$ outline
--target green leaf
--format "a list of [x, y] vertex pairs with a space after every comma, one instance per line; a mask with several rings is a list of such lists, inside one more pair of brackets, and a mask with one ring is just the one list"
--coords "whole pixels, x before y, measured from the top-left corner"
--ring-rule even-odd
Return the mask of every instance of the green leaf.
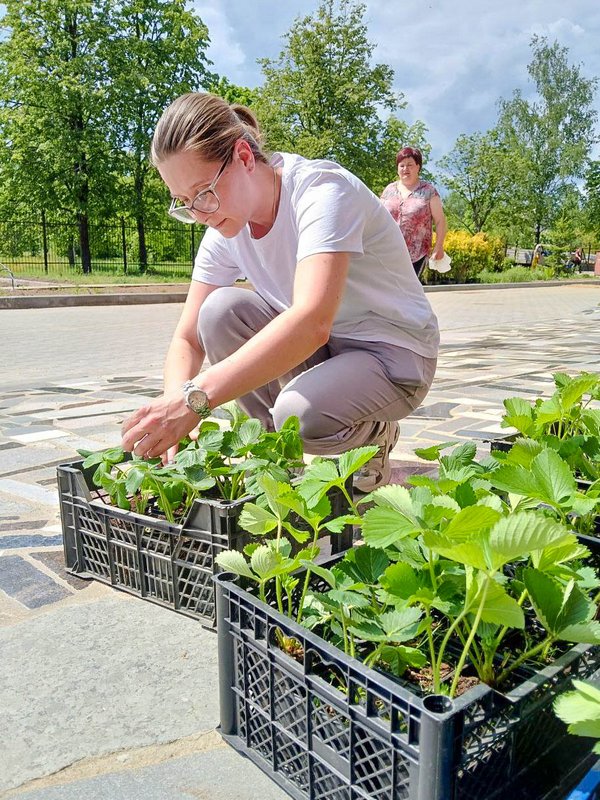
[[561, 542], [566, 544], [576, 541], [575, 536], [559, 523], [551, 519], [540, 515], [534, 512], [519, 512], [501, 519], [494, 525], [489, 534], [488, 541], [489, 548], [488, 561], [490, 569], [498, 569], [507, 563], [529, 555], [533, 550], [540, 550], [555, 543]]
[[490, 483], [494, 488], [507, 492], [523, 496], [538, 497], [539, 489], [538, 483], [528, 468], [522, 466], [517, 464], [509, 464], [505, 462], [499, 467], [487, 476]]
[[504, 588], [495, 580], [479, 573], [474, 584], [475, 591], [471, 590], [469, 600], [465, 607], [475, 614], [483, 600], [481, 618], [483, 622], [520, 629], [524, 629], [525, 623], [524, 613], [522, 609], [514, 598], [507, 594]]
[[380, 651], [380, 658], [390, 672], [397, 677], [401, 677], [408, 666], [417, 669], [422, 668], [427, 663], [428, 659], [421, 651], [416, 648], [403, 645], [384, 645]]
[[543, 449], [543, 445], [538, 441], [530, 438], [518, 437], [510, 450], [506, 455], [506, 461], [510, 463], [517, 464], [529, 468], [532, 461]]
[[550, 567], [577, 559], [582, 559], [590, 555], [590, 551], [584, 546], [580, 544], [576, 541], [561, 542], [549, 546], [540, 551], [534, 552], [532, 560], [534, 567], [542, 571], [548, 570]]
[[252, 553], [251, 560], [251, 565], [252, 569], [260, 578], [265, 579], [273, 575], [277, 569], [281, 564], [281, 557], [273, 549], [266, 545], [261, 545]]
[[443, 464], [450, 469], [459, 466], [469, 466], [471, 465], [476, 454], [476, 444], [473, 442], [465, 442], [456, 447], [451, 453], [441, 459]]
[[502, 427], [513, 427], [527, 436], [534, 429], [533, 420], [533, 410], [530, 403], [518, 397], [504, 399], [503, 404], [505, 408], [505, 413], [502, 420]]
[[207, 452], [214, 453], [220, 453], [223, 447], [224, 431], [212, 429], [200, 434], [197, 441], [197, 446]]
[[471, 484], [467, 483], [458, 485], [454, 492], [454, 498], [461, 508], [465, 508], [476, 504], [477, 500], [477, 497]]
[[385, 612], [379, 616], [379, 620], [387, 636], [390, 641], [399, 642], [407, 641], [415, 637], [417, 632], [418, 623], [422, 615], [421, 609], [414, 607], [402, 609], [396, 609], [391, 611]]
[[581, 373], [573, 378], [569, 383], [560, 388], [559, 393], [560, 401], [563, 411], [568, 412], [577, 404], [581, 401], [582, 397], [595, 389], [598, 384], [598, 375], [587, 373]]
[[554, 423], [560, 421], [562, 417], [562, 413], [561, 404], [558, 397], [555, 394], [554, 396], [540, 403], [537, 408], [536, 413], [536, 430], [541, 433], [548, 429]]
[[284, 505], [280, 500], [292, 491], [290, 484], [277, 482], [270, 474], [264, 472], [259, 479], [259, 484], [264, 494], [264, 498], [273, 514], [279, 519], [286, 519], [290, 511], [289, 506]]
[[571, 625], [561, 628], [558, 634], [558, 638], [573, 643], [583, 643], [600, 644], [600, 622], [594, 621], [588, 622]]
[[372, 500], [379, 506], [393, 509], [410, 519], [414, 519], [414, 506], [411, 494], [405, 487], [395, 484], [389, 484], [376, 489], [371, 495]]
[[576, 483], [569, 467], [560, 457], [557, 453], [546, 448], [537, 456], [533, 460], [531, 464], [531, 472], [541, 490], [536, 496], [546, 502], [559, 503], [576, 491]]
[[568, 692], [558, 697], [554, 703], [554, 710], [560, 719], [569, 724], [594, 720], [600, 721], [600, 688], [590, 683], [574, 679], [573, 681], [576, 691]]
[[392, 596], [406, 601], [420, 589], [420, 582], [414, 569], [406, 563], [398, 562], [388, 566], [381, 577], [380, 582], [383, 588]]
[[445, 449], [456, 444], [454, 440], [425, 448], [418, 448], [414, 449], [415, 455], [424, 460], [431, 461], [439, 460], [441, 450]]
[[389, 560], [383, 551], [364, 545], [363, 545], [347, 551], [344, 561], [353, 567], [351, 573], [355, 580], [368, 584], [372, 584], [377, 583], [379, 579], [389, 564]]
[[270, 511], [255, 504], [247, 501], [244, 505], [239, 518], [239, 524], [241, 528], [256, 535], [263, 535], [272, 531], [277, 527], [277, 519]]
[[232, 446], [238, 451], [244, 453], [248, 451], [251, 447], [259, 442], [264, 432], [264, 428], [258, 419], [251, 418], [244, 421], [236, 432], [236, 436], [232, 439]]
[[345, 480], [357, 471], [376, 455], [379, 449], [377, 446], [365, 446], [367, 447], [356, 448], [341, 454], [338, 459], [338, 467], [340, 476]]
[[327, 594], [331, 601], [347, 608], [367, 608], [371, 605], [369, 599], [363, 595], [355, 591], [340, 589], [332, 589]]
[[302, 560], [301, 563], [305, 568], [310, 569], [311, 572], [325, 580], [332, 588], [336, 587], [337, 583], [335, 576], [332, 571], [310, 561], [306, 561]]
[[526, 569], [523, 576], [524, 582], [537, 615], [547, 631], [556, 638], [563, 638], [569, 641], [596, 641], [596, 636], [600, 636], [600, 623], [593, 623], [589, 621], [596, 608], [579, 589], [571, 581], [565, 586], [549, 575], [534, 569]]
[[480, 569], [484, 570], [488, 569], [481, 541], [456, 541], [441, 534], [430, 531], [426, 531], [423, 536], [423, 540], [426, 547], [453, 561]]
[[464, 541], [470, 539], [474, 534], [481, 533], [491, 528], [501, 517], [500, 513], [492, 508], [485, 506], [475, 505], [463, 509], [451, 519], [449, 523], [443, 531], [445, 536], [457, 541]]
[[365, 542], [373, 548], [385, 548], [414, 533], [418, 530], [414, 522], [393, 509], [382, 507], [373, 507], [364, 513], [362, 535]]
[[126, 484], [125, 482], [127, 492], [132, 495], [137, 493], [141, 486], [147, 474], [147, 469], [134, 465], [127, 471], [126, 480]]
[[227, 550], [218, 554], [215, 559], [218, 565], [225, 571], [231, 572], [235, 574], [256, 580], [256, 576], [254, 575], [242, 553], [232, 550]]
[[556, 623], [562, 607], [563, 596], [560, 584], [553, 577], [532, 568], [524, 570], [523, 579], [538, 618], [546, 630], [553, 634], [556, 628]]

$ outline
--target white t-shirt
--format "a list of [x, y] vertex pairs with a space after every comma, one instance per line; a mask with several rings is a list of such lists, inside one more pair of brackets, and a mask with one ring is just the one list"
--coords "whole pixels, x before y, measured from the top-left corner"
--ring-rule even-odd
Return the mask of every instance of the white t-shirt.
[[248, 279], [268, 304], [280, 312], [290, 307], [293, 300], [294, 276], [298, 262], [310, 255], [329, 252], [349, 252], [350, 264], [344, 295], [333, 324], [332, 336], [371, 342], [379, 341], [407, 348], [425, 357], [436, 357], [439, 340], [437, 321], [413, 268], [407, 247], [398, 226], [382, 203], [356, 176], [333, 162], [322, 160], [308, 160], [300, 156], [276, 152], [270, 161], [273, 166], [282, 168], [281, 194], [276, 220], [270, 231], [261, 239], [252, 239], [248, 226], [233, 238], [226, 238], [213, 228], [207, 230], [199, 247], [192, 276], [194, 280], [218, 286], [229, 286], [242, 277]]

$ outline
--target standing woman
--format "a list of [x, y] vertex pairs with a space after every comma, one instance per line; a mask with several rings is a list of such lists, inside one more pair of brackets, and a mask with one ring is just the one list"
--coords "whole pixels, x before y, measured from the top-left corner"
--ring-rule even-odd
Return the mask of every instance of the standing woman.
[[422, 152], [416, 148], [406, 147], [397, 152], [396, 162], [399, 179], [386, 187], [381, 196], [381, 200], [399, 226], [405, 239], [416, 274], [420, 276], [430, 254], [432, 245], [432, 222], [436, 231], [436, 243], [431, 258], [437, 260], [444, 256], [444, 241], [447, 230], [447, 224], [439, 194], [432, 184], [420, 179], [420, 171], [422, 167]]
[[[271, 430], [278, 429], [290, 415], [298, 415], [305, 449], [312, 454], [336, 454], [355, 447], [377, 443], [379, 452], [366, 466], [357, 488], [367, 492], [390, 480], [389, 453], [399, 436], [398, 420], [410, 414], [425, 398], [434, 376], [439, 338], [436, 319], [415, 274], [400, 231], [379, 201], [359, 179], [335, 163], [276, 152], [269, 159], [262, 150], [257, 122], [250, 110], [209, 94], [189, 93], [175, 100], [163, 113], [153, 137], [152, 159], [173, 197], [169, 213], [179, 221], [208, 225], [197, 255], [188, 296], [166, 357], [163, 395], [137, 411], [123, 423], [123, 447], [142, 456], [172, 458], [178, 441], [221, 404], [236, 398], [243, 409]], [[239, 278], [247, 278], [255, 290], [233, 286]], [[205, 355], [211, 365], [201, 372]]]

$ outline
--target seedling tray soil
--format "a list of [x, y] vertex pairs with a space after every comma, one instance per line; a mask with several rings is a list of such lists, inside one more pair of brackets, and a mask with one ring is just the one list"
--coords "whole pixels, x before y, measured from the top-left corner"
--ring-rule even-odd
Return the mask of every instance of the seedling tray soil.
[[[118, 508], [108, 504], [102, 492], [94, 487], [92, 478], [95, 468], [84, 471], [81, 460], [59, 466], [57, 472], [66, 570], [80, 577], [94, 579], [199, 620], [205, 625], [215, 626], [215, 608], [213, 574], [219, 570], [215, 557], [225, 549], [241, 549], [250, 541], [251, 535], [239, 528], [238, 519], [245, 502], [255, 498], [249, 497], [233, 501], [204, 498], [196, 499], [186, 519], [180, 524]], [[352, 546], [352, 531], [350, 527], [341, 534], [325, 538], [320, 542], [324, 554], [338, 553]], [[341, 494], [332, 498], [333, 515], [345, 513], [346, 507]]]
[[[590, 679], [600, 669], [600, 647], [579, 644], [570, 648], [551, 665], [525, 674], [519, 683], [504, 695], [480, 683], [452, 701], [439, 695], [421, 696], [378, 671], [370, 669], [275, 610], [239, 586], [228, 572], [216, 576], [221, 716], [221, 733], [228, 743], [252, 760], [295, 800], [507, 800], [562, 800], [595, 762], [592, 740], [571, 736], [553, 711], [552, 704], [558, 694], [572, 687], [572, 678]], [[276, 629], [300, 642], [301, 663], [279, 649]]]

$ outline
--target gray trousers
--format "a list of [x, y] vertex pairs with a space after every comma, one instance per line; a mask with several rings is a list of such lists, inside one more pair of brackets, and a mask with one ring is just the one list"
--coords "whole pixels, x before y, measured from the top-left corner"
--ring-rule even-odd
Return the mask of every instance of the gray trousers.
[[[403, 419], [419, 406], [427, 394], [433, 380], [437, 359], [423, 357], [407, 349], [384, 343], [371, 343], [332, 336], [326, 345], [285, 375], [238, 399], [238, 403], [247, 414], [260, 420], [268, 430], [279, 429], [289, 416], [296, 415], [300, 421], [300, 432], [307, 453], [323, 455], [332, 455], [374, 442], [382, 432], [386, 422]], [[237, 287], [222, 287], [212, 292], [203, 303], [198, 322], [198, 337], [211, 364], [217, 363], [233, 353], [278, 315], [255, 291]]]

